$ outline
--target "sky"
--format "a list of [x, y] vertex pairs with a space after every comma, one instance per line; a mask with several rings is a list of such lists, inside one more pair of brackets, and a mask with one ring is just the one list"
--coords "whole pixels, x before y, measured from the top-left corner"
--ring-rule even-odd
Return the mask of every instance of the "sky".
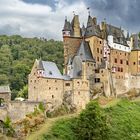
[[88, 14], [87, 7], [90, 7], [90, 16], [96, 16], [99, 23], [106, 18], [106, 22], [110, 24], [115, 25], [129, 31], [131, 33], [136, 33], [140, 31], [140, 0], [0, 0], [0, 34], [12, 35], [15, 34], [21, 35], [25, 37], [44, 37], [48, 39], [62, 40], [62, 30], [64, 23], [65, 18], [71, 21], [73, 16], [73, 12], [79, 15], [81, 27], [83, 23], [86, 25]]

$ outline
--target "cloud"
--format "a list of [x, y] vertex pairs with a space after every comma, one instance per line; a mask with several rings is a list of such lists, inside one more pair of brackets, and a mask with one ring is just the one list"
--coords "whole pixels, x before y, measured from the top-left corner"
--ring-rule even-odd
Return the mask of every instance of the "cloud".
[[87, 7], [90, 7], [92, 17], [93, 16], [97, 16], [98, 20], [101, 21], [105, 18], [106, 18], [107, 22], [118, 26], [122, 26], [128, 30], [132, 32], [136, 32], [140, 30], [140, 21], [139, 17], [140, 9], [140, 1], [138, 0], [91, 0], [55, 0], [0, 0], [0, 34], [6, 34], [10, 35], [13, 34], [17, 34], [28, 37], [43, 37], [57, 39], [62, 39], [62, 35], [61, 32], [63, 27], [65, 16], [66, 16], [71, 20], [73, 16], [73, 11], [75, 11], [75, 13], [80, 15], [80, 18], [81, 24], [84, 23], [86, 24], [87, 20]]
[[93, 15], [95, 15], [101, 20], [103, 20], [105, 17], [109, 23], [114, 24], [118, 26], [122, 26], [128, 30], [132, 32], [135, 32], [140, 31], [140, 21], [139, 17], [140, 9], [140, 0], [97, 0], [89, 1], [91, 0], [86, 0], [85, 3], [88, 6], [90, 6], [91, 11]]
[[75, 2], [71, 5], [63, 0], [56, 1], [55, 6], [56, 6], [55, 10], [50, 6], [46, 4], [45, 5], [38, 3], [27, 3], [21, 0], [1, 0], [0, 3], [0, 20], [2, 21], [0, 24], [0, 34], [9, 34], [7, 35], [16, 34], [14, 33], [19, 34], [23, 36], [32, 37], [36, 36], [41, 37], [51, 38], [58, 39], [62, 39], [62, 34], [61, 32], [63, 27], [64, 21], [65, 16], [67, 15], [71, 19], [73, 15], [72, 10], [76, 10], [77, 15], [83, 13], [81, 12], [86, 10], [86, 8], [85, 4], [81, 1], [79, 1]]

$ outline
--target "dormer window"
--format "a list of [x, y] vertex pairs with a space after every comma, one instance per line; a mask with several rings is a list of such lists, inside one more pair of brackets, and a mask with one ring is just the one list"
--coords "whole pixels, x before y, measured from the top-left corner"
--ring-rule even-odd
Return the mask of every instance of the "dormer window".
[[53, 72], [49, 71], [49, 74], [52, 75], [52, 73]]

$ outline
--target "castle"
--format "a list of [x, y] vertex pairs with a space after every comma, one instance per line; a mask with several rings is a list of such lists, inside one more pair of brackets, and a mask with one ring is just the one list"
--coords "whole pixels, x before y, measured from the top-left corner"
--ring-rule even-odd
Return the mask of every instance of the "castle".
[[[0, 87], [0, 120], [4, 120], [7, 115], [11, 117], [12, 121], [16, 121], [25, 117], [29, 113], [34, 111], [34, 107], [38, 105], [41, 102], [54, 105], [59, 107], [65, 101], [69, 104], [75, 107], [79, 110], [83, 109], [88, 102], [103, 93], [106, 97], [113, 96], [117, 97], [118, 95], [123, 94], [133, 88], [140, 89], [140, 39], [137, 33], [130, 36], [124, 33], [122, 29], [106, 23], [106, 21], [101, 22], [101, 24], [98, 24], [96, 17], [92, 17], [89, 14], [88, 17], [87, 26], [80, 27], [79, 16], [75, 14], [71, 22], [65, 19], [64, 26], [62, 32], [63, 36], [64, 52], [64, 74], [62, 75], [59, 70], [56, 64], [53, 62], [39, 60], [35, 60], [34, 64], [28, 78], [28, 100], [20, 102], [18, 101], [10, 101], [11, 95], [9, 87]], [[2, 104], [4, 99], [6, 101], [6, 105]]]
[[117, 96], [118, 94], [122, 94], [128, 91], [132, 88], [139, 88], [140, 76], [140, 50], [139, 45], [140, 41], [138, 35], [136, 34], [129, 36], [128, 32], [126, 36], [122, 29], [109, 24], [104, 21], [99, 25], [97, 21], [96, 17], [88, 16], [87, 26], [80, 27], [79, 16], [75, 15], [70, 23], [66, 18], [62, 32], [63, 36], [64, 52], [64, 74], [62, 75], [59, 70], [55, 63], [41, 60], [36, 60], [29, 76], [29, 101], [54, 101], [60, 104], [63, 102], [63, 98], [66, 94], [71, 97], [71, 103], [75, 105], [79, 109], [84, 108], [87, 103], [91, 100], [91, 96], [95, 89], [96, 88], [102, 89], [102, 93], [106, 96]]

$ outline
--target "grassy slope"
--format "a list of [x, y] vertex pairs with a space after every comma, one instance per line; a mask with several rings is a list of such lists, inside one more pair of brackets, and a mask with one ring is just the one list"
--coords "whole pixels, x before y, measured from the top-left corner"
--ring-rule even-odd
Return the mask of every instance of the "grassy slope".
[[64, 119], [68, 119], [73, 117], [77, 115], [78, 114], [68, 114], [70, 115], [66, 115], [54, 118], [48, 118], [48, 120], [46, 120], [45, 124], [41, 125], [38, 131], [33, 133], [26, 137], [26, 140], [41, 140], [43, 135], [44, 134], [45, 134], [50, 131], [52, 126], [56, 123], [56, 121]]
[[[109, 140], [127, 140], [125, 139], [134, 140], [140, 140], [140, 102], [136, 102], [120, 101], [115, 99], [113, 102], [113, 100], [106, 105], [104, 109], [108, 117], [109, 131], [110, 135], [109, 136]], [[71, 138], [72, 133], [69, 127], [70, 126], [68, 120], [65, 118], [70, 118], [71, 116], [72, 115], [68, 116], [64, 116], [62, 117], [49, 119], [41, 128], [39, 131], [32, 134], [28, 137], [27, 136], [27, 140], [45, 140], [41, 137], [45, 134], [53, 134], [55, 131], [55, 134], [59, 134], [61, 136], [56, 139], [55, 137], [51, 137], [51, 139], [46, 138], [46, 140], [48, 140], [63, 140], [59, 138], [68, 135], [67, 140], [73, 138], [72, 136]], [[66, 138], [62, 139], [65, 140], [65, 139]], [[67, 120], [62, 120], [65, 119]], [[59, 120], [61, 121], [56, 121]]]

